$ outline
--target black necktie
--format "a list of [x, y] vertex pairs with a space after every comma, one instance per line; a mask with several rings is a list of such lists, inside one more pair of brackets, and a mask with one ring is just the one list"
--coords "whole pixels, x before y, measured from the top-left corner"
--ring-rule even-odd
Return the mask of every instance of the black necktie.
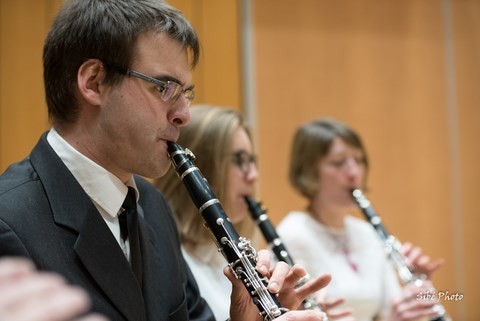
[[138, 217], [136, 199], [135, 189], [131, 187], [128, 187], [128, 193], [122, 206], [125, 210], [119, 216], [119, 220], [121, 236], [124, 241], [128, 238], [130, 243], [130, 256], [132, 269], [141, 288], [142, 286], [142, 262], [138, 226]]

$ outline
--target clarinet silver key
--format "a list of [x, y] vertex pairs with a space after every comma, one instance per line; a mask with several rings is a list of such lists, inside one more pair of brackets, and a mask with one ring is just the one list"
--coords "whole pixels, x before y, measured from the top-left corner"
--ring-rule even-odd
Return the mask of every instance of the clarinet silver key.
[[205, 226], [209, 231], [213, 237], [218, 249], [223, 255], [236, 278], [241, 280], [251, 296], [254, 303], [259, 310], [261, 315], [265, 321], [270, 321], [275, 319], [289, 310], [280, 305], [276, 296], [268, 291], [267, 286], [268, 280], [259, 274], [255, 268], [257, 254], [255, 249], [251, 245], [250, 240], [239, 236], [209, 184], [200, 171], [194, 164], [195, 157], [191, 151], [184, 149], [176, 143], [168, 142], [167, 149], [171, 162], [178, 175], [184, 184], [193, 202], [203, 217], [205, 222]]
[[[426, 279], [425, 275], [417, 273], [408, 266], [406, 258], [401, 252], [401, 243], [393, 236], [389, 233], [383, 224], [381, 218], [360, 189], [353, 189], [352, 194], [353, 198], [366, 218], [371, 224], [383, 242], [387, 254], [397, 272], [400, 281], [404, 284], [413, 284], [420, 287]], [[434, 307], [437, 314], [429, 319], [432, 321], [451, 321], [452, 319], [447, 313], [444, 307], [438, 302]]]

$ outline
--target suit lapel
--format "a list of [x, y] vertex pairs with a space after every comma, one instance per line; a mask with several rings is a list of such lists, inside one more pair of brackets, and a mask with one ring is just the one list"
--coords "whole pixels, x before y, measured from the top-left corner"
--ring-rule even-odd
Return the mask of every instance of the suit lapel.
[[[144, 287], [144, 298], [147, 309], [147, 316], [149, 320], [189, 320], [189, 315], [187, 298], [187, 277], [184, 270], [183, 261], [179, 245], [176, 241], [175, 226], [165, 224], [165, 220], [158, 220], [159, 215], [168, 215], [168, 209], [166, 203], [160, 202], [154, 203], [149, 201], [147, 206], [145, 203], [139, 206], [139, 224], [141, 240], [143, 265], [143, 284], [148, 284], [148, 287]], [[137, 185], [141, 190], [141, 186], [137, 181]], [[178, 251], [174, 250], [178, 245]], [[163, 315], [163, 319], [158, 317]]]
[[[161, 260], [160, 262], [161, 257], [155, 249], [154, 242], [150, 237], [153, 235], [145, 221], [143, 215], [139, 215], [139, 221], [138, 219], [142, 256], [143, 278], [143, 284], [149, 286], [144, 286], [143, 292], [144, 296], [145, 304], [148, 310], [147, 313], [150, 316], [155, 316], [168, 314], [168, 312], [164, 310], [165, 306], [159, 302], [166, 302], [165, 297], [163, 297], [164, 292], [161, 288], [157, 288], [158, 278], [158, 272], [162, 270], [158, 268], [162, 266]], [[143, 211], [139, 205], [140, 210], [139, 214]]]
[[116, 306], [125, 316], [129, 320], [135, 321], [146, 320], [145, 311], [145, 307], [141, 291], [132, 270], [123, 253], [99, 213], [90, 212], [86, 217], [81, 231], [74, 247], [75, 251], [86, 268], [108, 297], [114, 302]]
[[53, 218], [56, 223], [70, 228], [78, 232], [78, 237], [74, 249], [87, 270], [108, 298], [127, 319], [133, 321], [146, 320], [143, 297], [132, 270], [122, 251], [102, 217], [88, 196], [48, 143], [44, 134], [31, 154], [31, 162], [41, 180], [52, 208]]

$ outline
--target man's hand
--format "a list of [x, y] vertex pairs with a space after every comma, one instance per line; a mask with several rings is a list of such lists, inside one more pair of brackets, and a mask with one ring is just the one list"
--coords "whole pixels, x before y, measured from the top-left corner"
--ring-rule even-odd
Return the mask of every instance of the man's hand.
[[[298, 282], [306, 273], [304, 268], [298, 265], [290, 268], [286, 263], [282, 262], [277, 263], [273, 268], [270, 267], [271, 255], [269, 251], [265, 250], [258, 251], [257, 265], [256, 266], [258, 272], [269, 279], [267, 289], [272, 293], [277, 296], [283, 308], [295, 310], [301, 308], [301, 302], [308, 296], [316, 292], [327, 285], [330, 281], [330, 275], [324, 275], [318, 278], [311, 280], [299, 288], [294, 288]], [[224, 273], [232, 283], [232, 290], [230, 311], [231, 321], [258, 320], [262, 320], [258, 309], [251, 298], [241, 280], [237, 280], [230, 269], [226, 266]], [[323, 313], [311, 310], [305, 310], [301, 311], [290, 311], [275, 319], [279, 321], [319, 321], [323, 320]]]
[[[19, 321], [63, 321], [72, 320], [88, 310], [90, 306], [90, 301], [87, 295], [82, 289], [68, 285], [62, 277], [56, 274], [36, 271], [32, 263], [26, 259], [18, 258], [2, 258], [0, 261], [0, 320]], [[100, 316], [93, 315], [80, 319], [76, 321], [106, 321], [107, 319]]]

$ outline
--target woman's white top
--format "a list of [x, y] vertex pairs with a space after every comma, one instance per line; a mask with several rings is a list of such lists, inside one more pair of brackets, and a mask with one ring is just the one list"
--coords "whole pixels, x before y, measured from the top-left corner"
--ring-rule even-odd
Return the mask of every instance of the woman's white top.
[[214, 313], [215, 319], [220, 321], [227, 320], [230, 316], [229, 311], [230, 307], [231, 283], [222, 271], [228, 263], [212, 242], [212, 244], [205, 245], [197, 248], [193, 254], [182, 248], [183, 255], [191, 270], [197, 282], [201, 295], [206, 301]]
[[277, 227], [278, 233], [295, 263], [303, 265], [312, 277], [317, 277], [323, 274], [327, 273], [332, 275], [332, 280], [326, 289], [329, 299], [344, 298], [347, 302], [341, 307], [348, 307], [353, 309], [353, 316], [356, 321], [370, 321], [378, 314], [381, 320], [388, 315], [393, 298], [399, 293], [400, 287], [395, 272], [387, 259], [383, 245], [371, 225], [364, 221], [352, 216], [346, 216], [344, 229], [334, 229], [323, 225], [311, 217], [308, 213], [296, 211], [288, 214]]

